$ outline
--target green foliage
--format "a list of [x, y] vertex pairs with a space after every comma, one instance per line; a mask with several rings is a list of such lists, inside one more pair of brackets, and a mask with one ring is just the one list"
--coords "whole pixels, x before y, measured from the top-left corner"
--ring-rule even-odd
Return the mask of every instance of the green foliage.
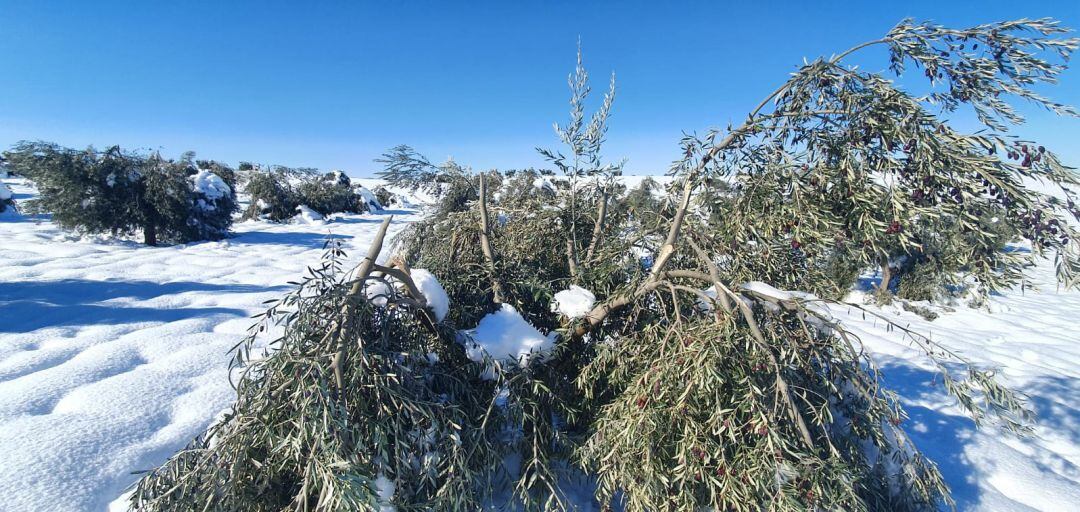
[[348, 176], [340, 171], [336, 171], [321, 175], [312, 169], [275, 166], [266, 171], [253, 170], [249, 175], [245, 191], [251, 197], [251, 202], [244, 214], [245, 219], [261, 218], [276, 222], [285, 221], [295, 216], [299, 206], [304, 205], [323, 215], [342, 212], [349, 213], [362, 213], [368, 211], [369, 206], [363, 196], [354, 189]]
[[440, 213], [449, 213], [463, 210], [468, 202], [478, 199], [478, 178], [467, 169], [450, 160], [440, 165], [434, 165], [425, 157], [406, 145], [401, 145], [393, 148], [375, 161], [384, 165], [384, 169], [377, 174], [390, 186], [412, 191], [423, 191], [437, 199], [436, 210]]
[[[594, 430], [579, 453], [600, 476], [599, 493], [603, 501], [621, 500], [627, 510], [759, 510], [763, 508], [841, 510], [915, 510], [936, 508], [949, 493], [936, 468], [916, 451], [899, 427], [903, 418], [895, 398], [882, 390], [860, 364], [859, 355], [849, 347], [811, 329], [791, 328], [801, 322], [794, 313], [772, 317], [757, 312], [771, 347], [780, 347], [775, 356], [783, 369], [780, 375], [806, 399], [804, 417], [816, 434], [814, 447], [804, 444], [795, 425], [785, 417], [785, 407], [774, 389], [776, 376], [770, 362], [770, 349], [753, 342], [736, 320], [728, 316], [718, 323], [698, 322], [673, 328], [654, 326], [612, 344], [601, 345], [598, 355], [577, 380], [588, 389], [605, 382], [604, 393], [618, 392], [613, 399], [604, 400]], [[905, 468], [905, 472], [889, 473], [891, 463]]]
[[[1006, 125], [1023, 121], [1006, 101], [1007, 96], [1021, 97], [1060, 114], [1073, 115], [1072, 109], [1036, 95], [1030, 86], [1054, 82], [1064, 67], [1042, 59], [1049, 50], [1064, 59], [1077, 47], [1077, 40], [1056, 38], [1064, 30], [1050, 20], [1019, 20], [956, 31], [928, 24], [901, 23], [883, 39], [869, 43], [887, 46], [897, 75], [910, 64], [923, 68], [930, 83], [929, 91], [905, 91], [882, 76], [847, 66], [842, 59], [851, 52], [806, 64], [753, 112], [748, 121], [718, 145], [712, 135], [688, 145], [687, 164], [697, 159], [706, 175], [724, 177], [737, 183], [736, 201], [723, 213], [729, 220], [721, 243], [743, 249], [747, 243], [784, 240], [814, 267], [839, 255], [866, 268], [907, 257], [912, 264], [936, 264], [938, 272], [922, 271], [940, 289], [949, 284], [945, 278], [959, 272], [976, 280], [981, 294], [1017, 283], [1029, 258], [999, 250], [1016, 234], [1033, 243], [1035, 256], [1050, 252], [1057, 255], [1061, 282], [1076, 285], [1079, 253], [1077, 231], [1067, 223], [1058, 199], [1023, 186], [1024, 179], [1040, 180], [1058, 188], [1065, 201], [1072, 205], [1077, 176], [1041, 145], [1005, 136]], [[939, 118], [934, 109], [948, 113], [966, 106], [975, 112], [986, 128], [970, 134], [957, 131]], [[771, 251], [778, 259], [768, 265], [780, 270], [788, 264], [785, 252]], [[1002, 230], [988, 222], [993, 211], [1009, 228]], [[801, 288], [821, 287], [812, 273]]]
[[296, 201], [295, 194], [284, 175], [274, 171], [264, 173], [255, 171], [248, 176], [245, 191], [250, 197], [250, 205], [243, 215], [244, 219], [263, 218], [278, 222], [286, 220], [294, 216], [299, 205]]
[[[382, 238], [354, 272], [341, 272], [339, 250], [265, 318], [285, 331], [265, 358], [251, 359], [254, 336], [241, 346], [237, 362], [247, 369], [233, 414], [139, 483], [132, 503], [145, 510], [347, 510], [389, 505], [375, 499], [372, 481], [383, 475], [398, 484], [391, 504], [402, 510], [477, 510], [504, 483], [527, 510], [570, 510], [560, 486], [570, 478], [592, 479], [603, 507], [633, 512], [665, 510], [935, 510], [953, 503], [940, 472], [903, 433], [905, 414], [858, 337], [829, 315], [832, 303], [873, 315], [918, 348], [960, 408], [979, 424], [992, 423], [1017, 434], [1027, 434], [1031, 417], [1023, 399], [1000, 385], [993, 372], [863, 305], [838, 302], [862, 269], [884, 262], [903, 297], [931, 297], [939, 287], [970, 276], [988, 289], [1012, 283], [1022, 272], [1023, 256], [1001, 250], [1018, 233], [1040, 251], [1058, 251], [1062, 281], [1072, 285], [1076, 238], [1053, 200], [1024, 187], [1022, 179], [1038, 177], [1061, 186], [1064, 196], [1075, 179], [1049, 152], [1029, 144], [1027, 150], [992, 132], [963, 135], [939, 121], [927, 108], [926, 97], [950, 110], [967, 104], [986, 117], [1015, 118], [993, 90], [1034, 100], [1063, 113], [1068, 108], [1033, 97], [1028, 85], [1053, 78], [1059, 70], [1020, 48], [1072, 51], [1075, 41], [1013, 35], [1016, 28], [1057, 35], [1057, 25], [1041, 20], [990, 25], [959, 32], [905, 22], [881, 39], [806, 65], [724, 136], [687, 137], [665, 197], [655, 196], [650, 181], [627, 193], [614, 181], [620, 167], [601, 163], [600, 151], [612, 94], [586, 125], [587, 76], [580, 61], [571, 79], [571, 122], [556, 130], [570, 155], [541, 151], [565, 176], [567, 186], [539, 187], [533, 171], [475, 174], [452, 162], [437, 167], [404, 145], [382, 158], [391, 184], [438, 195], [441, 204], [400, 236], [386, 268], [377, 264]], [[524, 360], [469, 360], [470, 331], [489, 313], [510, 305], [540, 331], [558, 333], [553, 351]], [[913, 96], [881, 77], [841, 63], [856, 50], [876, 43], [890, 47], [895, 71], [911, 60], [951, 83], [949, 97]], [[451, 313], [437, 323], [410, 278], [411, 267], [423, 267], [436, 275], [449, 295]], [[574, 284], [590, 291], [598, 300], [585, 315], [567, 318], [551, 307], [552, 297]], [[993, 148], [1025, 155], [1019, 164], [996, 157]], [[993, 59], [960, 47], [977, 41]], [[430, 466], [431, 445], [444, 447]], [[376, 280], [382, 293], [368, 295]]]
[[[594, 185], [559, 189], [553, 201], [522, 192], [529, 177], [506, 178], [492, 205], [500, 221], [486, 228], [499, 258], [489, 267], [480, 248], [481, 225], [475, 203], [467, 211], [434, 214], [404, 234], [403, 250], [410, 264], [437, 270], [455, 306], [447, 320], [461, 327], [473, 325], [496, 307], [491, 282], [500, 281], [509, 302], [539, 329], [559, 329], [559, 347], [540, 364], [507, 369], [507, 381], [528, 383], [510, 394], [503, 409], [509, 417], [526, 418], [507, 427], [522, 434], [510, 446], [530, 471], [519, 475], [514, 491], [528, 507], [560, 509], [558, 483], [572, 463], [598, 479], [600, 501], [630, 510], [757, 509], [764, 506], [786, 509], [921, 510], [950, 503], [949, 492], [934, 464], [921, 455], [900, 429], [904, 417], [896, 397], [884, 389], [857, 339], [829, 318], [812, 294], [779, 301], [747, 291], [728, 298], [729, 303], [750, 302], [753, 310], [723, 309], [702, 291], [722, 275], [728, 284], [759, 279], [836, 298], [846, 292], [863, 265], [836, 243], [825, 258], [811, 258], [788, 237], [720, 248], [717, 243], [730, 233], [727, 218], [743, 196], [741, 184], [729, 189], [723, 180], [679, 177], [665, 201], [655, 197], [648, 182], [625, 196]], [[968, 369], [968, 363], [913, 332], [908, 335], [942, 371], [947, 388], [975, 418], [995, 417], [1007, 427], [1023, 432], [1027, 414], [1021, 402], [991, 379], [954, 373], [945, 363]], [[572, 283], [584, 285], [608, 305], [598, 319], [560, 320], [545, 307], [554, 293]], [[702, 260], [687, 249], [666, 262], [671, 275], [654, 274], [669, 241], [662, 235], [691, 203], [710, 216], [689, 215], [682, 219], [683, 237], [712, 251], [715, 261]], [[597, 221], [576, 204], [597, 205], [609, 200], [595, 256], [570, 265], [592, 242], [583, 232]], [[778, 191], [783, 182], [768, 174], [746, 179], [749, 184]], [[793, 230], [789, 220], [757, 217], [755, 228], [772, 221], [780, 232]], [[572, 181], [588, 173], [567, 165], [563, 170]], [[686, 190], [686, 207], [673, 202]], [[559, 247], [569, 239], [566, 254]]]
[[[356, 295], [356, 285], [340, 266], [345, 256], [339, 247], [331, 246], [322, 266], [312, 269], [296, 290], [271, 306], [238, 349], [235, 365], [245, 371], [237, 386], [238, 399], [232, 411], [180, 453], [139, 481], [131, 500], [136, 510], [157, 511], [194, 510], [373, 510], [380, 506], [376, 481], [380, 476], [396, 484], [396, 500], [417, 510], [479, 510], [483, 483], [500, 460], [493, 429], [484, 426], [495, 383], [478, 379], [479, 366], [465, 358], [452, 330], [433, 327], [418, 310], [392, 293], [389, 307], [376, 307]], [[269, 358], [259, 354], [255, 341], [265, 329], [284, 323], [285, 327]], [[349, 352], [337, 364], [327, 357], [347, 347]]]
[[388, 206], [396, 205], [397, 201], [393, 193], [383, 186], [375, 187], [373, 191], [377, 200], [381, 205]]
[[[0, 182], [0, 214], [10, 208], [14, 209], [16, 207], [12, 192], [8, 186]], [[10, 175], [7, 159], [0, 153], [0, 177], [5, 178]]]
[[20, 142], [8, 153], [12, 167], [36, 183], [40, 196], [27, 204], [29, 213], [50, 213], [53, 221], [63, 228], [88, 233], [109, 233], [113, 235], [127, 235], [142, 230], [146, 243], [153, 245], [159, 242], [178, 243], [221, 238], [227, 235], [236, 208], [234, 175], [230, 169], [215, 162], [201, 162], [202, 167], [194, 163], [192, 153], [177, 161], [167, 160], [156, 154], [148, 155], [123, 151], [117, 146], [101, 153], [93, 149], [76, 150], [39, 142]]
[[353, 213], [360, 213], [368, 211], [368, 207], [361, 196], [353, 190], [350, 179], [341, 172], [333, 172], [316, 179], [306, 180], [297, 186], [296, 191], [299, 202], [324, 215], [340, 212]]
[[0, 177], [6, 178], [15, 174], [13, 169], [10, 168], [8, 158], [7, 160], [6, 152], [0, 152]]
[[557, 187], [548, 176], [544, 175], [539, 170], [531, 169], [513, 170], [504, 173], [503, 183], [499, 190], [496, 202], [500, 204], [519, 206], [526, 206], [531, 203], [537, 202], [542, 203], [549, 203], [556, 198]]

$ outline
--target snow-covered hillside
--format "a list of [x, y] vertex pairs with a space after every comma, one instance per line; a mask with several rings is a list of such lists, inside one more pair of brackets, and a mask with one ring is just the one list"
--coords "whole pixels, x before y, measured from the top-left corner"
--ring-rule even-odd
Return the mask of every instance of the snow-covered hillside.
[[[346, 250], [358, 259], [384, 215], [333, 216], [332, 222], [301, 224], [242, 223], [234, 225], [235, 236], [226, 240], [156, 248], [127, 242], [78, 238], [59, 231], [47, 219], [0, 213], [0, 488], [5, 490], [0, 510], [103, 510], [139, 477], [132, 472], [153, 468], [206, 427], [234, 398], [227, 375], [230, 348], [244, 335], [251, 315], [262, 310], [262, 301], [279, 296], [318, 258], [328, 232], [344, 240]], [[1017, 440], [990, 429], [977, 431], [935, 384], [926, 364], [899, 335], [855, 312], [836, 311], [878, 356], [888, 385], [902, 393], [910, 416], [906, 427], [920, 447], [942, 467], [962, 510], [1066, 510], [1080, 506], [1080, 335], [1075, 322], [1080, 313], [1080, 292], [1057, 292], [1049, 262], [1034, 269], [1039, 290], [1013, 291], [992, 298], [991, 312], [961, 309], [929, 322], [909, 312], [884, 310], [978, 362], [1000, 367], [1009, 384], [1028, 394], [1040, 416], [1035, 438]], [[19, 202], [33, 192], [20, 180], [6, 179]], [[395, 233], [418, 216], [414, 212], [400, 211], [390, 229]]]

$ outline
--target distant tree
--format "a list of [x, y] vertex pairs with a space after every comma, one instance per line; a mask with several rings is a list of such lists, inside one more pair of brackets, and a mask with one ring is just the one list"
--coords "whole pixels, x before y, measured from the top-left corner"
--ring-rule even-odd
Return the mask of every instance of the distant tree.
[[191, 187], [191, 208], [188, 212], [186, 233], [182, 238], [194, 240], [217, 239], [226, 236], [233, 221], [233, 215], [240, 208], [236, 197], [237, 183], [237, 174], [230, 166], [211, 160], [198, 160], [194, 167], [186, 164], [184, 170]]
[[465, 170], [451, 160], [442, 165], [435, 165], [408, 145], [400, 145], [392, 148], [375, 161], [384, 165], [384, 169], [377, 174], [390, 185], [412, 191], [421, 190], [436, 195], [441, 195], [445, 185], [467, 178]]
[[[235, 192], [214, 170], [197, 168], [191, 154], [178, 161], [166, 160], [157, 154], [149, 155], [123, 151], [117, 145], [103, 152], [92, 149], [76, 150], [41, 142], [20, 142], [9, 154], [12, 166], [36, 184], [40, 195], [26, 204], [29, 212], [51, 214], [53, 222], [64, 228], [87, 233], [132, 234], [141, 230], [146, 245], [155, 245], [161, 242], [178, 243], [221, 238], [227, 234], [236, 207]], [[221, 166], [216, 171], [231, 177]]]
[[428, 159], [407, 145], [398, 145], [374, 161], [383, 164], [384, 168], [378, 175], [390, 186], [414, 192], [420, 190], [438, 199], [438, 211], [462, 211], [470, 201], [475, 201], [478, 197], [479, 184], [478, 176], [450, 159], [439, 165], [432, 164]]
[[353, 188], [350, 178], [341, 171], [334, 171], [319, 177], [303, 181], [296, 189], [300, 203], [304, 204], [323, 215], [340, 212], [351, 213], [362, 213], [368, 211], [369, 207], [365, 199]]
[[285, 174], [279, 169], [264, 172], [252, 171], [247, 178], [247, 183], [244, 190], [251, 200], [249, 205], [242, 218], [249, 219], [263, 218], [273, 221], [284, 221], [296, 215], [296, 209], [299, 205], [294, 191]]
[[383, 186], [379, 186], [374, 189], [373, 193], [375, 194], [376, 198], [381, 205], [387, 206], [396, 205], [397, 201], [393, 193]]
[[370, 202], [363, 192], [353, 187], [350, 178], [341, 171], [320, 174], [313, 169], [276, 166], [263, 171], [256, 170], [250, 171], [245, 191], [250, 196], [251, 204], [244, 214], [244, 218], [262, 218], [277, 222], [288, 220], [297, 214], [297, 208], [303, 205], [323, 215], [342, 212], [349, 213], [364, 213], [371, 208]]

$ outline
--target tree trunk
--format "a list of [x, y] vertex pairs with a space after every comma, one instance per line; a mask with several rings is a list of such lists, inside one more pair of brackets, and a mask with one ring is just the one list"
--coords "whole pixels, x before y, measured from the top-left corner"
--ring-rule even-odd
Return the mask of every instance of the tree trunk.
[[878, 293], [889, 293], [889, 284], [892, 278], [892, 270], [889, 264], [888, 258], [882, 258], [880, 262], [882, 279], [878, 287]]
[[144, 243], [149, 246], [157, 246], [156, 233], [156, 226], [152, 223], [148, 223], [144, 228]]
[[504, 299], [504, 295], [500, 280], [496, 274], [495, 257], [489, 238], [489, 234], [490, 226], [488, 218], [485, 177], [482, 172], [479, 177], [479, 184], [480, 234], [481, 248], [486, 260], [487, 266], [491, 275], [493, 294], [493, 301], [498, 304], [502, 303]]
[[586, 264], [591, 263], [601, 235], [603, 225], [605, 220], [608, 204], [608, 194], [606, 188], [601, 195], [597, 215], [592, 234], [592, 238], [588, 247], [585, 260]]

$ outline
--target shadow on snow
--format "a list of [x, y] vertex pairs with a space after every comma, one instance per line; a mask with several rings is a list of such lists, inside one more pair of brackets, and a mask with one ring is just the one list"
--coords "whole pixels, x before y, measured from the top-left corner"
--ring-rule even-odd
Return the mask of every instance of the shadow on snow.
[[300, 231], [287, 231], [283, 232], [267, 231], [250, 231], [236, 234], [225, 240], [232, 244], [251, 244], [290, 245], [308, 247], [322, 247], [328, 239], [352, 239], [352, 235], [341, 235]]
[[124, 303], [110, 303], [111, 299], [126, 299], [145, 300], [191, 292], [219, 294], [232, 293], [253, 293], [282, 290], [283, 286], [274, 287], [237, 284], [220, 285], [191, 282], [158, 283], [146, 281], [99, 281], [76, 279], [50, 281], [24, 282], [9, 282], [0, 287], [0, 317], [5, 318], [0, 324], [0, 332], [24, 333], [47, 327], [81, 325], [111, 325], [142, 322], [167, 322], [213, 315], [247, 316], [246, 312], [240, 309], [217, 307], [171, 307], [167, 304], [151, 306], [134, 306]]
[[[936, 464], [950, 487], [959, 510], [968, 510], [976, 507], [983, 500], [978, 482], [996, 470], [986, 460], [972, 461], [967, 453], [977, 453], [975, 436], [977, 428], [974, 421], [965, 416], [948, 413], [917, 404], [925, 400], [931, 403], [954, 403], [946, 395], [939, 376], [935, 372], [912, 366], [899, 359], [888, 359], [880, 365], [885, 387], [899, 393], [909, 418], [902, 426], [924, 455]], [[1041, 432], [1051, 432], [1056, 436], [1066, 436], [1072, 444], [1080, 442], [1080, 410], [1071, 404], [1080, 404], [1080, 382], [1064, 377], [1041, 377], [1013, 387], [1027, 396], [1029, 406], [1036, 412], [1036, 428]], [[1040, 470], [1055, 474], [1053, 467], [1065, 463], [1073, 472], [1079, 469], [1031, 438], [1015, 438], [1014, 442], [1021, 443], [1033, 452], [1030, 458]], [[1009, 436], [1012, 434], [992, 432], [996, 427], [986, 425], [981, 428], [991, 431], [992, 436]]]

